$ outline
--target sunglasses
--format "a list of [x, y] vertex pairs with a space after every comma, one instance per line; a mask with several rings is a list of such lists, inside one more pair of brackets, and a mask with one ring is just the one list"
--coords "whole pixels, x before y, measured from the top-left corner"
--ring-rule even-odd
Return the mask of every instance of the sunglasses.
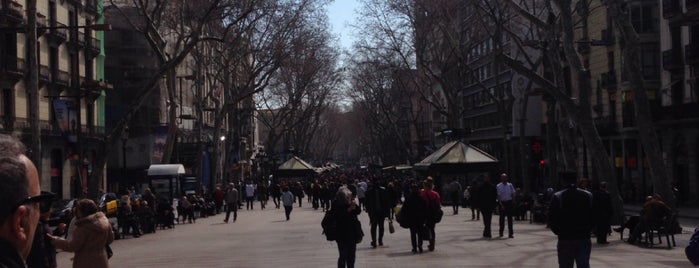
[[35, 196], [31, 196], [27, 197], [21, 201], [15, 206], [14, 205], [13, 211], [14, 211], [20, 206], [32, 203], [39, 203], [43, 206], [45, 206], [50, 207], [52, 203], [55, 199], [55, 195], [53, 193], [47, 192], [41, 192], [41, 194]]

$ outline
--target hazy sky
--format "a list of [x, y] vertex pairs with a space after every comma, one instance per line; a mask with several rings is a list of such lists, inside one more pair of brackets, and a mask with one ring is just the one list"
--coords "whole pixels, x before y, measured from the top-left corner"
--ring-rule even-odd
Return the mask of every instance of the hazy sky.
[[359, 8], [359, 0], [334, 0], [334, 2], [328, 6], [328, 17], [329, 17], [333, 32], [338, 36], [340, 43], [345, 49], [349, 49], [351, 46], [353, 41], [349, 24], [352, 24], [356, 17], [355, 10]]

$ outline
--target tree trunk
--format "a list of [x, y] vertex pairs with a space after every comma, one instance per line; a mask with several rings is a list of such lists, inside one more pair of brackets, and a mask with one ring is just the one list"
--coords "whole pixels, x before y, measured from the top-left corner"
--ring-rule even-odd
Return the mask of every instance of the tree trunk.
[[167, 108], [168, 110], [167, 112], [168, 116], [167, 120], [168, 124], [168, 130], [166, 142], [161, 161], [160, 164], [166, 164], [171, 163], [172, 155], [177, 138], [178, 134], [177, 113], [178, 106], [173, 104], [177, 103], [175, 95], [175, 91], [176, 69], [171, 69], [166, 76], [166, 82], [167, 98], [170, 104]]
[[28, 156], [36, 166], [39, 172], [40, 178], [42, 178], [41, 173], [43, 169], [42, 160], [42, 154], [41, 131], [39, 121], [39, 111], [38, 66], [37, 33], [36, 24], [37, 4], [36, 0], [27, 0], [27, 29], [26, 33], [27, 65], [27, 73], [25, 81], [25, 88], [27, 96], [28, 115], [29, 127], [30, 129], [28, 147], [29, 151]]
[[671, 178], [669, 174], [668, 169], [662, 156], [662, 152], [659, 139], [655, 130], [642, 74], [642, 69], [640, 61], [640, 43], [639, 38], [627, 16], [622, 11], [618, 1], [609, 1], [608, 5], [614, 14], [620, 14], [611, 17], [615, 18], [615, 24], [625, 42], [624, 52], [625, 60], [624, 64], [633, 90], [634, 108], [636, 123], [641, 144], [647, 158], [652, 178], [652, 183], [655, 193], [659, 193], [669, 206], [675, 209], [676, 201], [670, 183]]

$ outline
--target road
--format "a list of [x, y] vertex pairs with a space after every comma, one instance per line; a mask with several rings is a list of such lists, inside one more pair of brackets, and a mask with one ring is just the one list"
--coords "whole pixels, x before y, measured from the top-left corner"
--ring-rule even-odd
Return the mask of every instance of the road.
[[[321, 233], [320, 222], [324, 213], [305, 204], [303, 208], [294, 207], [290, 221], [284, 220], [283, 209], [271, 209], [259, 210], [258, 202], [256, 209], [252, 211], [240, 210], [237, 222], [223, 223], [223, 214], [198, 219], [195, 224], [181, 224], [170, 230], [162, 230], [136, 238], [127, 237], [112, 244], [114, 255], [110, 260], [111, 267], [207, 267], [336, 267], [337, 251], [335, 243], [327, 241]], [[418, 254], [411, 253], [409, 231], [396, 225], [396, 232], [389, 235], [387, 227], [383, 247], [372, 249], [370, 245], [368, 218], [364, 212], [360, 216], [366, 235], [363, 242], [358, 246], [356, 267], [543, 267], [557, 267], [555, 236], [543, 225], [520, 221], [515, 222], [515, 234], [513, 239], [482, 239], [482, 222], [471, 221], [469, 211], [462, 209], [460, 215], [452, 215], [451, 208], [444, 207], [445, 215], [442, 222], [437, 225], [437, 242], [435, 251]], [[689, 226], [684, 226], [683, 234], [676, 235], [677, 247], [670, 250], [664, 247], [646, 248], [625, 244], [616, 232], [609, 239], [611, 244], [602, 246], [593, 243], [591, 262], [592, 267], [692, 267], [684, 256], [684, 249], [691, 235]], [[72, 252], [59, 252], [58, 257], [59, 267], [71, 267]], [[497, 235], [497, 215], [493, 219], [494, 235]]]

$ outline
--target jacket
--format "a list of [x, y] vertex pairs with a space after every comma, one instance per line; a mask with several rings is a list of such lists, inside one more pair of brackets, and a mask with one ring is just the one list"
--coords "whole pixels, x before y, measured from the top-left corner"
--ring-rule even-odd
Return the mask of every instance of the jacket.
[[568, 240], [589, 239], [592, 226], [592, 194], [588, 191], [577, 188], [573, 185], [565, 189], [554, 194], [549, 206], [549, 226], [553, 232], [557, 235], [559, 239]]
[[17, 249], [11, 244], [7, 241], [1, 238], [0, 239], [0, 268], [22, 268], [26, 267], [24, 261], [21, 256]]
[[400, 212], [404, 218], [409, 228], [419, 228], [423, 226], [426, 222], [427, 218], [427, 205], [425, 201], [419, 193], [411, 193], [405, 201], [402, 207]]
[[294, 204], [295, 198], [291, 191], [284, 191], [281, 198], [284, 206], [293, 206]]
[[226, 192], [225, 199], [226, 203], [238, 203], [239, 199], [239, 193], [237, 189], [233, 188], [231, 189], [230, 189]]
[[336, 239], [337, 242], [348, 242], [355, 243], [358, 241], [357, 234], [357, 225], [361, 225], [357, 217], [361, 212], [359, 205], [352, 211], [348, 212], [349, 205], [340, 205], [339, 202], [333, 202], [333, 204], [330, 213], [333, 213], [333, 216], [337, 222], [337, 232], [338, 236]]
[[79, 219], [74, 222], [76, 227], [73, 236], [72, 240], [66, 240], [62, 238], [58, 238], [52, 242], [56, 247], [65, 251], [74, 252], [73, 268], [99, 268], [108, 267], [108, 259], [105, 247], [114, 240], [114, 235], [112, 231], [111, 226], [108, 220], [102, 212], [98, 212]]
[[475, 195], [477, 206], [481, 211], [487, 212], [491, 212], [495, 209], [497, 196], [497, 192], [495, 186], [489, 182], [483, 182], [478, 188]]

